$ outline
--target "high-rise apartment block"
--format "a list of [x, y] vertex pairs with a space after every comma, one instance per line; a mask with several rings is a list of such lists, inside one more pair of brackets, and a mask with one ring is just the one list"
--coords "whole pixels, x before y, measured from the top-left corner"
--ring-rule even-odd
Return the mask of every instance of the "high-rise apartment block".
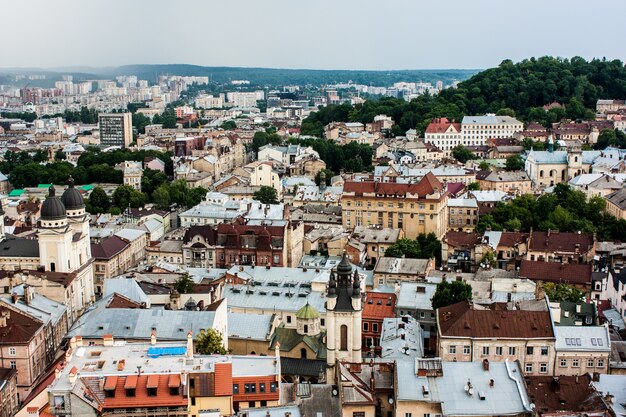
[[102, 147], [119, 146], [123, 148], [128, 147], [132, 141], [132, 118], [131, 113], [114, 113], [110, 114], [99, 114], [100, 143]]

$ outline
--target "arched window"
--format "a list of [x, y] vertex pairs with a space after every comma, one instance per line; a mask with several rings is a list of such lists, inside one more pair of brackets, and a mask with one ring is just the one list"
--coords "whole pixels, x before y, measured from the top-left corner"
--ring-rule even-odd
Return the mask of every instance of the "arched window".
[[576, 155], [574, 158], [574, 162], [578, 162], [578, 158]]
[[348, 329], [347, 325], [341, 325], [340, 330], [340, 350], [345, 351], [349, 350], [348, 349]]
[[56, 268], [56, 267], [55, 263], [50, 263], [50, 270], [51, 272], [55, 272]]
[[544, 176], [544, 172], [542, 169], [539, 174], [540, 178], [543, 178]]
[[306, 359], [307, 357], [307, 350], [305, 348], [301, 348], [300, 353], [302, 359]]
[[304, 333], [307, 334], [308, 334], [308, 325], [304, 325], [303, 328], [304, 326]]

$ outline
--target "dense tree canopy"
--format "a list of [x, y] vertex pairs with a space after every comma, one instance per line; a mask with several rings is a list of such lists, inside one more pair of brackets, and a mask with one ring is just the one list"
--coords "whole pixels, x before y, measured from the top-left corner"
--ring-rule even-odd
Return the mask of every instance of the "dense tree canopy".
[[212, 328], [208, 328], [199, 334], [198, 334], [195, 341], [195, 345], [197, 352], [204, 355], [221, 354], [226, 354], [230, 352], [223, 347], [223, 338], [222, 334], [218, 331]]
[[437, 309], [443, 307], [462, 301], [472, 299], [472, 287], [468, 284], [462, 281], [450, 281], [444, 280], [437, 285], [437, 287], [431, 301], [433, 309]]
[[345, 145], [340, 145], [335, 142], [322, 139], [291, 139], [289, 143], [300, 144], [303, 146], [310, 146], [319, 154], [321, 159], [326, 163], [328, 169], [337, 174], [343, 170], [350, 172], [359, 172], [372, 170], [372, 163], [373, 151], [370, 145], [353, 142]]
[[496, 230], [518, 230], [527, 232], [532, 228], [536, 230], [556, 230], [566, 232], [574, 232], [578, 231], [591, 233], [596, 232], [599, 240], [624, 240], [624, 232], [626, 228], [626, 220], [618, 220], [604, 212], [605, 200], [600, 197], [593, 197], [588, 200], [583, 192], [574, 190], [567, 184], [556, 184], [554, 193], [545, 194], [537, 198], [528, 194], [516, 198], [506, 203], [499, 203], [492, 212], [481, 217], [476, 227], [476, 231], [481, 233], [487, 229]]
[[[579, 57], [568, 59], [542, 57], [528, 59], [515, 63], [507, 59], [497, 67], [483, 71], [460, 83], [456, 89], [451, 88], [443, 90], [436, 96], [422, 95], [408, 103], [401, 99], [385, 98], [378, 100], [369, 100], [353, 107], [347, 104], [327, 106], [307, 117], [302, 124], [302, 134], [322, 137], [324, 125], [334, 121], [340, 122], [357, 121], [364, 123], [371, 122], [378, 113], [393, 117], [396, 124], [392, 133], [398, 135], [414, 128], [421, 132], [434, 117], [446, 117], [459, 121], [463, 115], [475, 115], [487, 113], [514, 114], [522, 121], [535, 121], [547, 125], [566, 117], [572, 119], [593, 118], [596, 101], [600, 98], [626, 98], [626, 69], [620, 59], [611, 61], [595, 59], [589, 62]], [[560, 103], [563, 107], [555, 106], [547, 111], [542, 107], [555, 102]]]
[[507, 157], [505, 165], [505, 169], [508, 171], [515, 171], [524, 170], [525, 166], [525, 162], [524, 161], [519, 154], [515, 154], [508, 157]]
[[429, 234], [419, 234], [416, 239], [401, 238], [388, 248], [385, 252], [385, 256], [390, 257], [420, 258], [425, 259], [435, 257], [437, 263], [439, 266], [441, 259], [441, 243], [433, 232]]
[[259, 190], [254, 193], [254, 199], [264, 204], [279, 204], [278, 195], [276, 189], [270, 186], [262, 186]]
[[456, 145], [452, 150], [452, 156], [458, 161], [463, 164], [470, 160], [476, 159], [476, 155], [463, 145]]
[[564, 283], [552, 283], [551, 282], [543, 284], [543, 289], [545, 293], [548, 297], [550, 301], [556, 301], [560, 302], [562, 301], [579, 302], [583, 299], [583, 295], [581, 291], [575, 287], [571, 285]]

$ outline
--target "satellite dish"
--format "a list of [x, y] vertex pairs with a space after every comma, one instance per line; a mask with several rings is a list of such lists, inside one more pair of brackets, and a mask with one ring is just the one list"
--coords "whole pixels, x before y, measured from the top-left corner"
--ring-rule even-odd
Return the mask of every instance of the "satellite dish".
[[337, 396], [338, 394], [338, 390], [334, 388], [333, 387], [332, 394], [333, 396]]
[[464, 387], [464, 389], [467, 393], [468, 392], [470, 388], [469, 385], [466, 384]]
[[473, 396], [474, 390], [473, 388], [469, 388], [468, 393], [471, 397], [472, 394]]
[[394, 403], [394, 399], [391, 397], [390, 396], [388, 400], [389, 404], [393, 404]]

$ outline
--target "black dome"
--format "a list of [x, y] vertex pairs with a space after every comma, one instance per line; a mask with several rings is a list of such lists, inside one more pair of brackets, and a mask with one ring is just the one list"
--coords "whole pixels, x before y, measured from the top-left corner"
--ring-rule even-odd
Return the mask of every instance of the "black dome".
[[45, 200], [42, 205], [41, 212], [41, 220], [56, 220], [61, 219], [66, 217], [66, 211], [65, 207], [60, 199], [56, 195], [54, 186], [49, 187], [49, 196]]
[[74, 186], [74, 182], [71, 177], [68, 181], [69, 186], [63, 194], [60, 201], [64, 204], [66, 210], [74, 210], [81, 209], [85, 207], [84, 200], [81, 194]]
[[336, 269], [338, 275], [343, 276], [347, 275], [349, 278], [349, 276], [352, 272], [352, 267], [347, 257], [347, 255], [345, 251], [344, 250], [343, 256], [340, 263], [339, 264]]

